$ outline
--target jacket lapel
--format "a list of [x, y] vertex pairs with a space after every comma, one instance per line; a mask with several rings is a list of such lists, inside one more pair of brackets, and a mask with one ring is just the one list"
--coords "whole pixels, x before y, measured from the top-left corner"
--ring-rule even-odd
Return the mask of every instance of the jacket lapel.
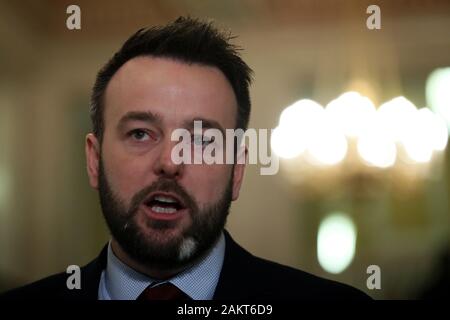
[[98, 291], [102, 272], [106, 269], [107, 259], [107, 251], [108, 245], [105, 245], [100, 254], [97, 258], [81, 269], [81, 290], [74, 290], [74, 292], [79, 299], [88, 300], [98, 300]]
[[221, 273], [214, 296], [213, 300], [220, 300], [241, 299], [250, 298], [254, 295], [254, 291], [249, 283], [251, 282], [251, 266], [254, 259], [252, 255], [240, 246], [233, 240], [228, 232], [224, 229], [226, 244], [224, 261]]

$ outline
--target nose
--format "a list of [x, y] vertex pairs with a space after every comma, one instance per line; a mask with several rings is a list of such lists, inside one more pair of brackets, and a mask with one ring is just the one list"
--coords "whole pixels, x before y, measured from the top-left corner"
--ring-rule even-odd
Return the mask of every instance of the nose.
[[168, 140], [163, 142], [160, 146], [160, 152], [157, 156], [155, 161], [153, 165], [153, 170], [155, 174], [159, 177], [172, 178], [172, 179], [181, 177], [183, 170], [183, 164], [176, 164], [172, 159], [172, 150], [177, 142], [172, 141]]

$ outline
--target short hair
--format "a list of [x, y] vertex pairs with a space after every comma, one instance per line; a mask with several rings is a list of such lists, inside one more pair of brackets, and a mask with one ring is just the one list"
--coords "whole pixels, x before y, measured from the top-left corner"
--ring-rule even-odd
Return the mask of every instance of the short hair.
[[235, 95], [238, 106], [236, 121], [236, 128], [247, 129], [250, 116], [251, 104], [249, 92], [253, 71], [241, 58], [238, 52], [240, 48], [230, 43], [235, 37], [228, 33], [227, 34], [215, 28], [212, 23], [188, 17], [181, 17], [166, 25], [140, 29], [127, 40], [120, 49], [98, 72], [92, 91], [90, 109], [90, 115], [93, 126], [93, 132], [101, 142], [103, 138], [104, 124], [104, 96], [108, 83], [121, 66], [133, 58], [141, 56], [160, 57], [174, 59], [189, 64], [194, 63], [218, 68], [225, 76], [231, 85]]

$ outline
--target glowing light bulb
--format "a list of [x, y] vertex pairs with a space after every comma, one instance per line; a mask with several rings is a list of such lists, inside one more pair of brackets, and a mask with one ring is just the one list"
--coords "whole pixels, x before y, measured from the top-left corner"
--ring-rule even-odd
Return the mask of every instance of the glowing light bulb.
[[430, 108], [437, 114], [443, 118], [447, 125], [449, 133], [450, 131], [450, 67], [443, 68], [437, 69], [431, 73], [427, 80], [426, 87], [426, 93], [427, 103]]
[[336, 274], [342, 272], [349, 266], [353, 259], [355, 254], [356, 240], [357, 235], [356, 228], [351, 218], [347, 215], [341, 212], [337, 212], [331, 214], [320, 223], [317, 239], [317, 250], [318, 260], [323, 269], [328, 272]]
[[326, 107], [326, 110], [335, 124], [339, 127], [344, 134], [350, 137], [356, 137], [361, 135], [365, 130], [367, 126], [372, 120], [375, 115], [376, 111], [374, 104], [369, 98], [363, 96], [357, 92], [346, 92], [330, 102]]

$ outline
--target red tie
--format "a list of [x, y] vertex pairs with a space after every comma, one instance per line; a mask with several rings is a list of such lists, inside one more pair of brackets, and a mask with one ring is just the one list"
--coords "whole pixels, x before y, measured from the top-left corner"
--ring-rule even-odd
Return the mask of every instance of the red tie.
[[139, 296], [136, 300], [146, 301], [157, 300], [165, 300], [184, 301], [191, 300], [191, 298], [178, 288], [174, 285], [169, 282], [168, 282], [152, 287], [150, 286], [145, 289]]

